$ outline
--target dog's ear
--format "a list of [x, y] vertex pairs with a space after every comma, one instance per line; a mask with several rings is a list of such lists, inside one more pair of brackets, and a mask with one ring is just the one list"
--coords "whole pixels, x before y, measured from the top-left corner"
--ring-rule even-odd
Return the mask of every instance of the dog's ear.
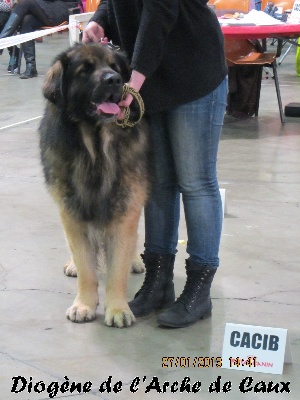
[[57, 60], [50, 68], [47, 73], [44, 82], [43, 89], [42, 89], [44, 97], [53, 103], [56, 104], [58, 103], [62, 96], [62, 80], [63, 68], [62, 64], [60, 60]]
[[120, 72], [124, 82], [128, 82], [130, 80], [131, 74], [131, 70], [129, 65], [128, 60], [125, 54], [119, 51], [115, 51], [115, 55], [117, 63], [121, 71]]
[[53, 103], [56, 104], [60, 103], [63, 99], [63, 77], [64, 71], [67, 65], [69, 58], [65, 52], [59, 58], [58, 57], [46, 74], [42, 90], [44, 97]]

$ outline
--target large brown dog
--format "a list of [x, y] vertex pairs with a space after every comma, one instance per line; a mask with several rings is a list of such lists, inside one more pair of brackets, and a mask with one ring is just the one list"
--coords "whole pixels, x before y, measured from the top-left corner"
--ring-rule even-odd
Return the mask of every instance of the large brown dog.
[[[86, 322], [95, 318], [98, 301], [98, 278], [96, 273], [98, 253], [104, 251], [107, 265], [107, 274], [105, 312], [105, 325], [121, 327], [130, 326], [135, 320], [126, 300], [127, 275], [135, 252], [138, 221], [148, 193], [148, 142], [144, 121], [131, 128], [122, 128], [116, 124], [116, 115], [120, 109], [117, 105], [121, 98], [123, 84], [128, 81], [130, 73], [126, 59], [122, 53], [113, 50], [108, 46], [92, 44], [81, 44], [69, 49], [58, 56], [47, 73], [43, 89], [44, 96], [48, 100], [43, 118], [39, 129], [41, 156], [47, 186], [59, 207], [61, 219], [77, 270], [78, 280], [78, 292], [73, 304], [67, 311], [67, 317], [73, 322]], [[74, 268], [71, 263], [68, 267], [71, 275]]]

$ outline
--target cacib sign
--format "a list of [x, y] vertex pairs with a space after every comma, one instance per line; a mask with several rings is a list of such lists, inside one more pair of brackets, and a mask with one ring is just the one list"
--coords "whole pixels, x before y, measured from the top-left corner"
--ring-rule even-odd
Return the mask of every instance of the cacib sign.
[[276, 328], [248, 325], [227, 323], [225, 329], [222, 358], [222, 366], [225, 368], [277, 374], [282, 374], [284, 362], [292, 362], [290, 346], [287, 329]]

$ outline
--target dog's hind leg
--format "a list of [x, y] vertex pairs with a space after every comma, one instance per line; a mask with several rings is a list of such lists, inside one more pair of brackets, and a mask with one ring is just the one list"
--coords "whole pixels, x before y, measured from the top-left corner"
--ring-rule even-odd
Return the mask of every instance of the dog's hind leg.
[[142, 260], [140, 256], [136, 254], [132, 261], [131, 268], [131, 272], [137, 274], [145, 272], [145, 268]]
[[78, 289], [76, 297], [72, 306], [66, 311], [67, 318], [74, 322], [86, 322], [95, 319], [98, 302], [98, 278], [96, 273], [97, 263], [97, 250], [94, 244], [91, 243], [88, 236], [87, 228], [87, 224], [76, 221], [64, 208], [61, 212], [61, 217], [68, 242], [73, 255], [73, 259], [77, 269], [78, 283]]
[[105, 324], [109, 326], [115, 326], [120, 328], [129, 326], [136, 320], [128, 305], [126, 297], [128, 273], [130, 269], [131, 263], [135, 253], [137, 237], [137, 227], [140, 215], [140, 210], [135, 209], [128, 212], [118, 223], [114, 222], [114, 224], [110, 229], [106, 239], [107, 265], [106, 302], [105, 300]]

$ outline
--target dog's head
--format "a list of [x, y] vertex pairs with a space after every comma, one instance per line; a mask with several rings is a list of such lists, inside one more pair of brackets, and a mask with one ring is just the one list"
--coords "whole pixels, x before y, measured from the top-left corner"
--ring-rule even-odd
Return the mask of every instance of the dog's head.
[[75, 121], [109, 122], [116, 119], [119, 109], [118, 103], [121, 99], [123, 84], [129, 80], [130, 76], [130, 70], [126, 57], [122, 52], [113, 50], [112, 48], [106, 45], [90, 44], [79, 44], [69, 49], [58, 56], [53, 63], [46, 76], [43, 88], [43, 93], [46, 98], [65, 114], [65, 118]]

